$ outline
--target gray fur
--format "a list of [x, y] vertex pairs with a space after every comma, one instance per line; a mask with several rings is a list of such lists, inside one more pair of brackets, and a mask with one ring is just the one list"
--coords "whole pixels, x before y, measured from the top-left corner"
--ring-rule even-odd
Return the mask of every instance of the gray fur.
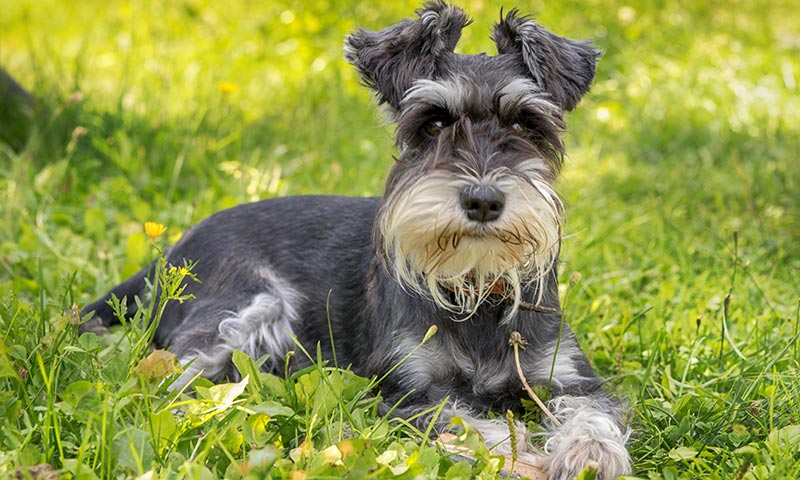
[[[256, 358], [270, 354], [264, 369], [278, 374], [294, 336], [309, 352], [319, 348], [326, 360], [335, 358], [328, 328], [332, 329], [338, 363], [363, 376], [381, 376], [408, 357], [381, 385], [384, 412], [411, 392], [392, 414], [410, 418], [424, 431], [433, 416], [418, 414], [439, 403], [447, 402], [434, 427], [446, 430], [451, 417], [464, 414], [491, 442], [506, 445], [503, 423], [480, 418], [488, 411], [520, 410], [523, 393], [508, 340], [514, 330], [529, 342], [519, 355], [528, 382], [552, 387], [554, 409], [563, 426], [550, 426], [546, 444], [550, 455], [540, 461], [553, 478], [569, 478], [591, 459], [600, 462], [604, 479], [628, 472], [627, 432], [620, 404], [605, 392], [568, 326], [562, 324], [558, 293], [557, 265], [561, 227], [561, 202], [552, 188], [563, 161], [563, 110], [573, 107], [592, 82], [596, 52], [585, 44], [557, 37], [512, 11], [494, 29], [500, 55], [458, 55], [452, 52], [468, 17], [458, 8], [439, 1], [426, 4], [416, 18], [377, 32], [358, 30], [347, 39], [345, 54], [382, 102], [390, 104], [398, 118], [397, 141], [401, 154], [388, 176], [384, 198], [313, 196], [279, 198], [243, 205], [213, 215], [190, 230], [167, 254], [169, 263], [198, 262], [193, 272], [203, 283], [188, 282], [184, 293], [195, 295], [195, 300], [168, 304], [154, 339], [156, 346], [174, 350], [184, 362], [193, 362], [172, 388], [183, 388], [197, 373], [216, 380], [236, 377], [229, 355], [237, 348]], [[480, 220], [466, 214], [477, 184], [503, 193], [492, 218]], [[83, 309], [96, 315], [80, 331], [98, 331], [116, 321], [107, 303], [108, 295]], [[142, 295], [149, 272], [146, 268], [111, 291], [135, 309], [134, 295]], [[431, 325], [438, 326], [438, 334], [412, 354]], [[296, 354], [291, 367], [303, 368], [309, 361]], [[525, 455], [535, 455], [526, 443]]]
[[562, 425], [557, 427], [551, 424], [544, 450], [549, 455], [543, 459], [542, 464], [553, 480], [569, 480], [590, 461], [596, 461], [602, 468], [598, 477], [605, 480], [614, 479], [631, 472], [631, 460], [625, 447], [631, 431], [623, 427], [625, 415], [619, 405], [611, 399], [597, 396], [576, 396], [564, 395], [549, 401], [549, 407]]
[[531, 20], [530, 16], [520, 15], [518, 9], [513, 9], [496, 24], [492, 35], [501, 56], [505, 55], [515, 58], [526, 66], [531, 77], [543, 90], [547, 92], [566, 110], [572, 110], [590, 88], [601, 53], [592, 47], [588, 41], [576, 41], [553, 34]]
[[362, 29], [358, 29], [346, 38], [344, 50], [346, 59], [354, 65], [365, 84], [376, 92], [380, 103], [388, 103], [394, 110], [399, 110], [401, 100], [414, 81], [423, 78], [433, 78], [448, 54], [452, 53], [460, 37], [462, 29], [470, 23], [466, 14], [458, 7], [436, 0], [427, 3], [417, 11], [418, 19], [401, 21], [397, 25], [378, 32]]

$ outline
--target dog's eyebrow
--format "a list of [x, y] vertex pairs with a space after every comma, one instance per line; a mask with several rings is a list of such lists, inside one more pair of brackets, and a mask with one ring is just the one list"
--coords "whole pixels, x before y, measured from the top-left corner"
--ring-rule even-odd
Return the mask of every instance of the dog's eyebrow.
[[[413, 87], [406, 92], [402, 102], [403, 108], [412, 109], [420, 105], [431, 105], [445, 110], [455, 117], [459, 117], [468, 113], [469, 105], [469, 84], [457, 79], [446, 79], [438, 80], [420, 79], [415, 82]], [[494, 94], [496, 114], [506, 118], [515, 117], [521, 110], [535, 110], [550, 114], [560, 111], [557, 105], [549, 100], [546, 93], [530, 79], [518, 78], [508, 82]]]
[[503, 117], [511, 117], [522, 110], [529, 109], [533, 109], [550, 113], [554, 113], [558, 111], [558, 107], [547, 99], [547, 94], [539, 87], [535, 83], [528, 79], [517, 78], [511, 81], [504, 86], [495, 94], [497, 114]]
[[424, 104], [436, 106], [447, 111], [452, 115], [457, 117], [465, 114], [468, 94], [463, 84], [454, 80], [435, 80], [421, 79], [416, 81], [413, 87], [407, 91], [403, 99], [402, 104], [404, 108], [412, 108], [418, 104]]

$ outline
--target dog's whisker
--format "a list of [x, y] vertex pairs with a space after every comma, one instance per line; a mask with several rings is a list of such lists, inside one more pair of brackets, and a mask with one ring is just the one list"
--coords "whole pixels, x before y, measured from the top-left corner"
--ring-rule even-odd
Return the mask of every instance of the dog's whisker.
[[450, 237], [446, 231], [442, 231], [439, 235], [437, 239], [437, 245], [439, 250], [444, 252], [447, 248], [448, 243], [450, 239]]
[[452, 244], [453, 250], [457, 250], [459, 245], [460, 244], [463, 233], [464, 232], [460, 229], [455, 232], [454, 233], [452, 237]]

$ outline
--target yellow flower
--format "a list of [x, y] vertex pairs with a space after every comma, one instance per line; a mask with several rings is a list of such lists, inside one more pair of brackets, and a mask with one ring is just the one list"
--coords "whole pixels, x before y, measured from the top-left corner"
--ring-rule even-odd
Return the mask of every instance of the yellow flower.
[[238, 92], [239, 88], [235, 83], [225, 81], [217, 82], [217, 87], [225, 94], [230, 94]]
[[153, 222], [145, 222], [144, 226], [146, 235], [153, 241], [159, 236], [165, 232], [167, 228], [165, 225], [159, 223]]

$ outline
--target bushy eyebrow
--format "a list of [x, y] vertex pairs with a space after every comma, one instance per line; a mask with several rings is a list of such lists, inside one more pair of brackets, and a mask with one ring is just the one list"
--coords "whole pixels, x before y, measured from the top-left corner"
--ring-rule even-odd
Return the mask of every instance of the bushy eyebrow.
[[416, 106], [422, 104], [436, 107], [445, 110], [455, 117], [460, 117], [466, 112], [468, 93], [463, 83], [457, 80], [450, 79], [436, 80], [421, 79], [416, 81], [414, 85], [405, 95], [402, 102], [404, 108], [412, 109]]
[[[461, 117], [479, 111], [480, 106], [470, 105], [470, 100], [475, 98], [471, 91], [479, 87], [466, 80], [457, 78], [436, 80], [423, 79], [417, 80], [412, 88], [408, 90], [402, 102], [405, 111], [410, 111], [422, 106], [429, 107], [434, 107], [445, 111], [455, 118]], [[556, 104], [552, 103], [545, 92], [531, 80], [526, 78], [518, 78], [510, 81], [497, 90], [492, 97], [492, 104], [488, 107], [496, 114], [503, 118], [513, 118], [526, 111], [535, 111], [547, 114], [557, 114], [559, 110]]]
[[512, 117], [522, 111], [531, 110], [552, 114], [558, 112], [558, 107], [547, 99], [546, 95], [532, 80], [519, 78], [511, 81], [501, 88], [495, 95], [495, 105], [496, 113], [502, 117]]

